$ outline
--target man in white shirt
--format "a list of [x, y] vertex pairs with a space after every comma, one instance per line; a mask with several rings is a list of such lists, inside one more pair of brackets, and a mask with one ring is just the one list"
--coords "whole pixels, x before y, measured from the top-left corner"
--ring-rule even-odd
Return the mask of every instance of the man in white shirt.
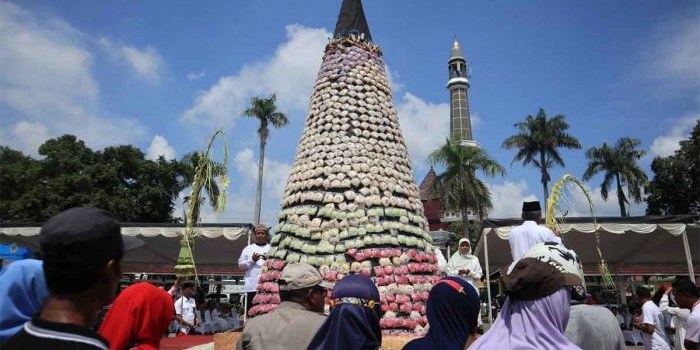
[[670, 344], [665, 332], [664, 325], [664, 320], [661, 312], [657, 305], [651, 299], [651, 293], [647, 288], [639, 287], [636, 291], [637, 300], [642, 304], [642, 312], [641, 319], [638, 315], [634, 318], [633, 327], [641, 331], [645, 350], [670, 350]]
[[254, 243], [244, 248], [238, 261], [239, 268], [245, 270], [244, 287], [246, 294], [246, 314], [253, 304], [253, 299], [255, 295], [262, 268], [266, 259], [265, 254], [269, 251], [270, 247], [268, 240], [268, 230], [266, 226], [262, 225], [256, 225], [254, 232]]
[[542, 218], [541, 208], [539, 201], [534, 201], [530, 202], [523, 202], [522, 209], [522, 214], [523, 224], [511, 230], [509, 240], [513, 261], [518, 262], [522, 257], [530, 248], [539, 243], [554, 242], [562, 244], [561, 238], [548, 228], [544, 226], [539, 225]]
[[691, 312], [687, 320], [684, 344], [686, 350], [700, 350], [700, 292], [695, 284], [690, 279], [682, 279], [676, 281], [673, 285], [673, 290], [672, 294], [679, 307], [691, 310]]
[[195, 292], [195, 288], [194, 284], [189, 282], [182, 285], [182, 296], [175, 301], [174, 304], [176, 316], [175, 317], [180, 324], [180, 330], [181, 334], [189, 334], [191, 330], [201, 325], [201, 318], [197, 316], [196, 303], [194, 296]]

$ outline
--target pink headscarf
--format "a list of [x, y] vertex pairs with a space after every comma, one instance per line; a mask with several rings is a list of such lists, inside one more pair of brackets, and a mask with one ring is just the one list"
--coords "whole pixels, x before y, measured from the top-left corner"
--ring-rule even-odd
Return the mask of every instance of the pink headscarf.
[[469, 350], [488, 350], [492, 349], [507, 350], [582, 350], [566, 338], [564, 334], [569, 317], [570, 299], [570, 287], [564, 287], [558, 291], [543, 298], [528, 301], [507, 299], [503, 308], [496, 321], [490, 329], [470, 346]]

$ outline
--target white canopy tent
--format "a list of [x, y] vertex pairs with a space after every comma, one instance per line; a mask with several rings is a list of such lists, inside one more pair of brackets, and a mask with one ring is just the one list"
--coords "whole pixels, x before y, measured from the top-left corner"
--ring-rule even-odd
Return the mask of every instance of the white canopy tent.
[[[689, 216], [668, 217], [597, 218], [595, 224], [592, 218], [565, 218], [565, 224], [560, 226], [563, 239], [566, 246], [576, 251], [582, 262], [586, 274], [598, 274], [598, 265], [600, 261], [595, 248], [595, 235], [599, 234], [601, 251], [610, 271], [614, 275], [688, 275], [694, 280], [696, 271], [700, 271], [700, 265], [694, 265], [700, 263], [700, 225]], [[510, 231], [523, 222], [519, 219], [488, 219], [482, 225], [482, 234], [475, 251], [485, 266], [489, 304], [491, 299], [490, 278], [491, 271], [506, 267], [513, 261], [508, 240]]]
[[[137, 237], [145, 242], [144, 246], [126, 253], [122, 264], [124, 273], [174, 274], [174, 267], [179, 251], [180, 238], [185, 226], [181, 224], [153, 224], [121, 223], [122, 235]], [[203, 275], [209, 274], [224, 275], [242, 274], [237, 265], [237, 261], [243, 249], [247, 244], [253, 228], [252, 224], [202, 224], [196, 229], [197, 235], [194, 240], [194, 256], [197, 266], [198, 274]], [[41, 227], [37, 225], [13, 226], [4, 224], [0, 228], [0, 243], [16, 243], [27, 247], [35, 251], [39, 251], [38, 235]]]

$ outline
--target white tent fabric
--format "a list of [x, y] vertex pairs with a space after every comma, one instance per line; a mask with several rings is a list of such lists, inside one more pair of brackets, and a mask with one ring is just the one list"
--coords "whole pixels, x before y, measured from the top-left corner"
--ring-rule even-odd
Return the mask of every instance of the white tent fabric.
[[[180, 238], [184, 229], [182, 225], [161, 226], [152, 224], [138, 224], [128, 223], [122, 225], [121, 231], [123, 235], [137, 237], [146, 243], [141, 247], [125, 254], [122, 264], [124, 273], [156, 273], [167, 274], [174, 273], [173, 269], [179, 252]], [[247, 237], [252, 234], [252, 225], [244, 224], [203, 224], [196, 229], [196, 236], [194, 240], [194, 254], [199, 274], [222, 274], [229, 275], [238, 274], [237, 260], [242, 250], [247, 244]], [[12, 227], [0, 227], [0, 242], [7, 243], [16, 243], [27, 247], [35, 251], [39, 250], [38, 234], [40, 230], [40, 226]]]
[[[675, 218], [626, 218], [622, 219], [606, 218], [595, 223], [589, 218], [571, 218], [568, 223], [560, 225], [560, 231], [566, 245], [576, 251], [586, 270], [595, 274], [600, 261], [595, 246], [597, 232], [603, 257], [613, 274], [688, 274], [694, 279], [700, 257], [700, 225], [693, 223], [692, 219], [680, 218], [681, 222], [663, 222], [664, 220], [675, 221], [680, 220]], [[522, 222], [515, 219], [494, 219], [485, 222], [481, 238], [477, 244], [476, 252], [486, 269], [486, 273], [489, 302], [491, 298], [490, 283], [490, 271], [505, 267], [513, 262], [508, 241], [511, 230]]]
[[[683, 223], [663, 224], [627, 224], [605, 223], [601, 224], [587, 223], [578, 223], [576, 224], [564, 224], [560, 225], [561, 232], [565, 235], [571, 232], [594, 233], [598, 231], [616, 234], [623, 234], [631, 232], [643, 234], [651, 233], [659, 229], [665, 231], [674, 236], [679, 236], [685, 232], [687, 225]], [[484, 234], [494, 232], [500, 239], [508, 240], [510, 231], [517, 226], [504, 226], [506, 227], [484, 228]]]
[[[122, 227], [121, 231], [123, 235], [132, 236], [155, 237], [155, 236], [174, 237], [180, 237], [185, 229], [181, 227]], [[231, 241], [236, 240], [250, 232], [250, 228], [244, 227], [201, 227], [196, 229], [197, 234], [207, 238], [217, 238], [222, 236]], [[10, 236], [34, 236], [39, 234], [40, 227], [4, 227], [0, 229], [0, 233]]]

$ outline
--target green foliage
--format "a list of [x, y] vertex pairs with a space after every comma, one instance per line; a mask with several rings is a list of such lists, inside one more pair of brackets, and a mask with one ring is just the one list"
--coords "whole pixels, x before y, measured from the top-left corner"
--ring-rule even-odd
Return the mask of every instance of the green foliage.
[[48, 140], [39, 147], [39, 154], [44, 158], [37, 160], [4, 146], [0, 147], [0, 164], [2, 168], [0, 175], [0, 212], [3, 220], [14, 222], [42, 222], [61, 211], [76, 206], [96, 206], [112, 212], [119, 221], [130, 222], [169, 222], [173, 220], [172, 213], [177, 195], [186, 185], [184, 174], [186, 166], [175, 160], [168, 161], [162, 158], [155, 161], [145, 159], [143, 152], [132, 146], [127, 145], [108, 147], [101, 151], [94, 151], [72, 135], [65, 135]]
[[666, 157], [655, 157], [651, 165], [654, 176], [645, 190], [647, 206], [646, 213], [652, 215], [689, 214], [692, 203], [700, 203], [700, 120], [698, 120], [691, 133], [689, 138], [680, 142], [680, 147], [673, 155]]
[[269, 134], [269, 124], [278, 129], [287, 125], [289, 122], [287, 115], [277, 110], [276, 101], [276, 93], [267, 98], [253, 97], [250, 102], [250, 107], [243, 112], [244, 116], [250, 117], [256, 119], [261, 123], [257, 131], [262, 145], [266, 144]]
[[[450, 251], [454, 253], [454, 252], [458, 250], [458, 243], [461, 238], [464, 237], [464, 225], [462, 221], [455, 221], [449, 223], [448, 228], [449, 233], [450, 231]], [[481, 224], [477, 222], [468, 225], [470, 244], [472, 248], [472, 253], [474, 252], [476, 245], [479, 240], [481, 236]]]
[[535, 117], [528, 115], [523, 122], [519, 122], [514, 125], [518, 130], [518, 134], [510, 136], [503, 142], [502, 147], [506, 149], [514, 149], [518, 150], [512, 162], [521, 161], [523, 165], [532, 164], [540, 170], [544, 196], [542, 200], [546, 201], [549, 196], [548, 189], [548, 184], [551, 180], [549, 170], [554, 164], [564, 167], [564, 162], [557, 148], [578, 149], [582, 148], [579, 141], [567, 132], [569, 125], [565, 120], [565, 116], [560, 114], [548, 119], [544, 111], [541, 107]]
[[[476, 172], [480, 171], [487, 176], [492, 177], [506, 174], [503, 166], [493, 159], [483, 150], [477, 147], [467, 146], [447, 140], [445, 144], [428, 155], [428, 162], [432, 165], [437, 165], [444, 167], [444, 171], [438, 175], [432, 185], [431, 191], [438, 194], [443, 200], [447, 209], [460, 209], [462, 213], [463, 228], [469, 226], [467, 211], [470, 206], [475, 209], [479, 217], [483, 217], [487, 215], [488, 210], [492, 208], [491, 195], [485, 183], [476, 177]], [[463, 229], [464, 236], [468, 235], [467, 231]]]
[[[625, 137], [618, 140], [614, 147], [610, 147], [605, 143], [600, 147], [592, 147], [586, 151], [586, 158], [589, 159], [588, 165], [582, 177], [584, 181], [588, 181], [596, 174], [602, 172], [604, 177], [601, 186], [601, 195], [604, 200], [607, 200], [610, 189], [614, 182], [616, 187], [619, 207], [622, 218], [630, 215], [625, 205], [629, 204], [628, 196], [637, 203], [642, 202], [642, 189], [647, 185], [648, 181], [647, 176], [636, 162], [645, 155], [645, 151], [637, 149], [642, 142], [638, 139], [634, 139]], [[623, 187], [627, 187], [628, 195], [625, 194]]]

